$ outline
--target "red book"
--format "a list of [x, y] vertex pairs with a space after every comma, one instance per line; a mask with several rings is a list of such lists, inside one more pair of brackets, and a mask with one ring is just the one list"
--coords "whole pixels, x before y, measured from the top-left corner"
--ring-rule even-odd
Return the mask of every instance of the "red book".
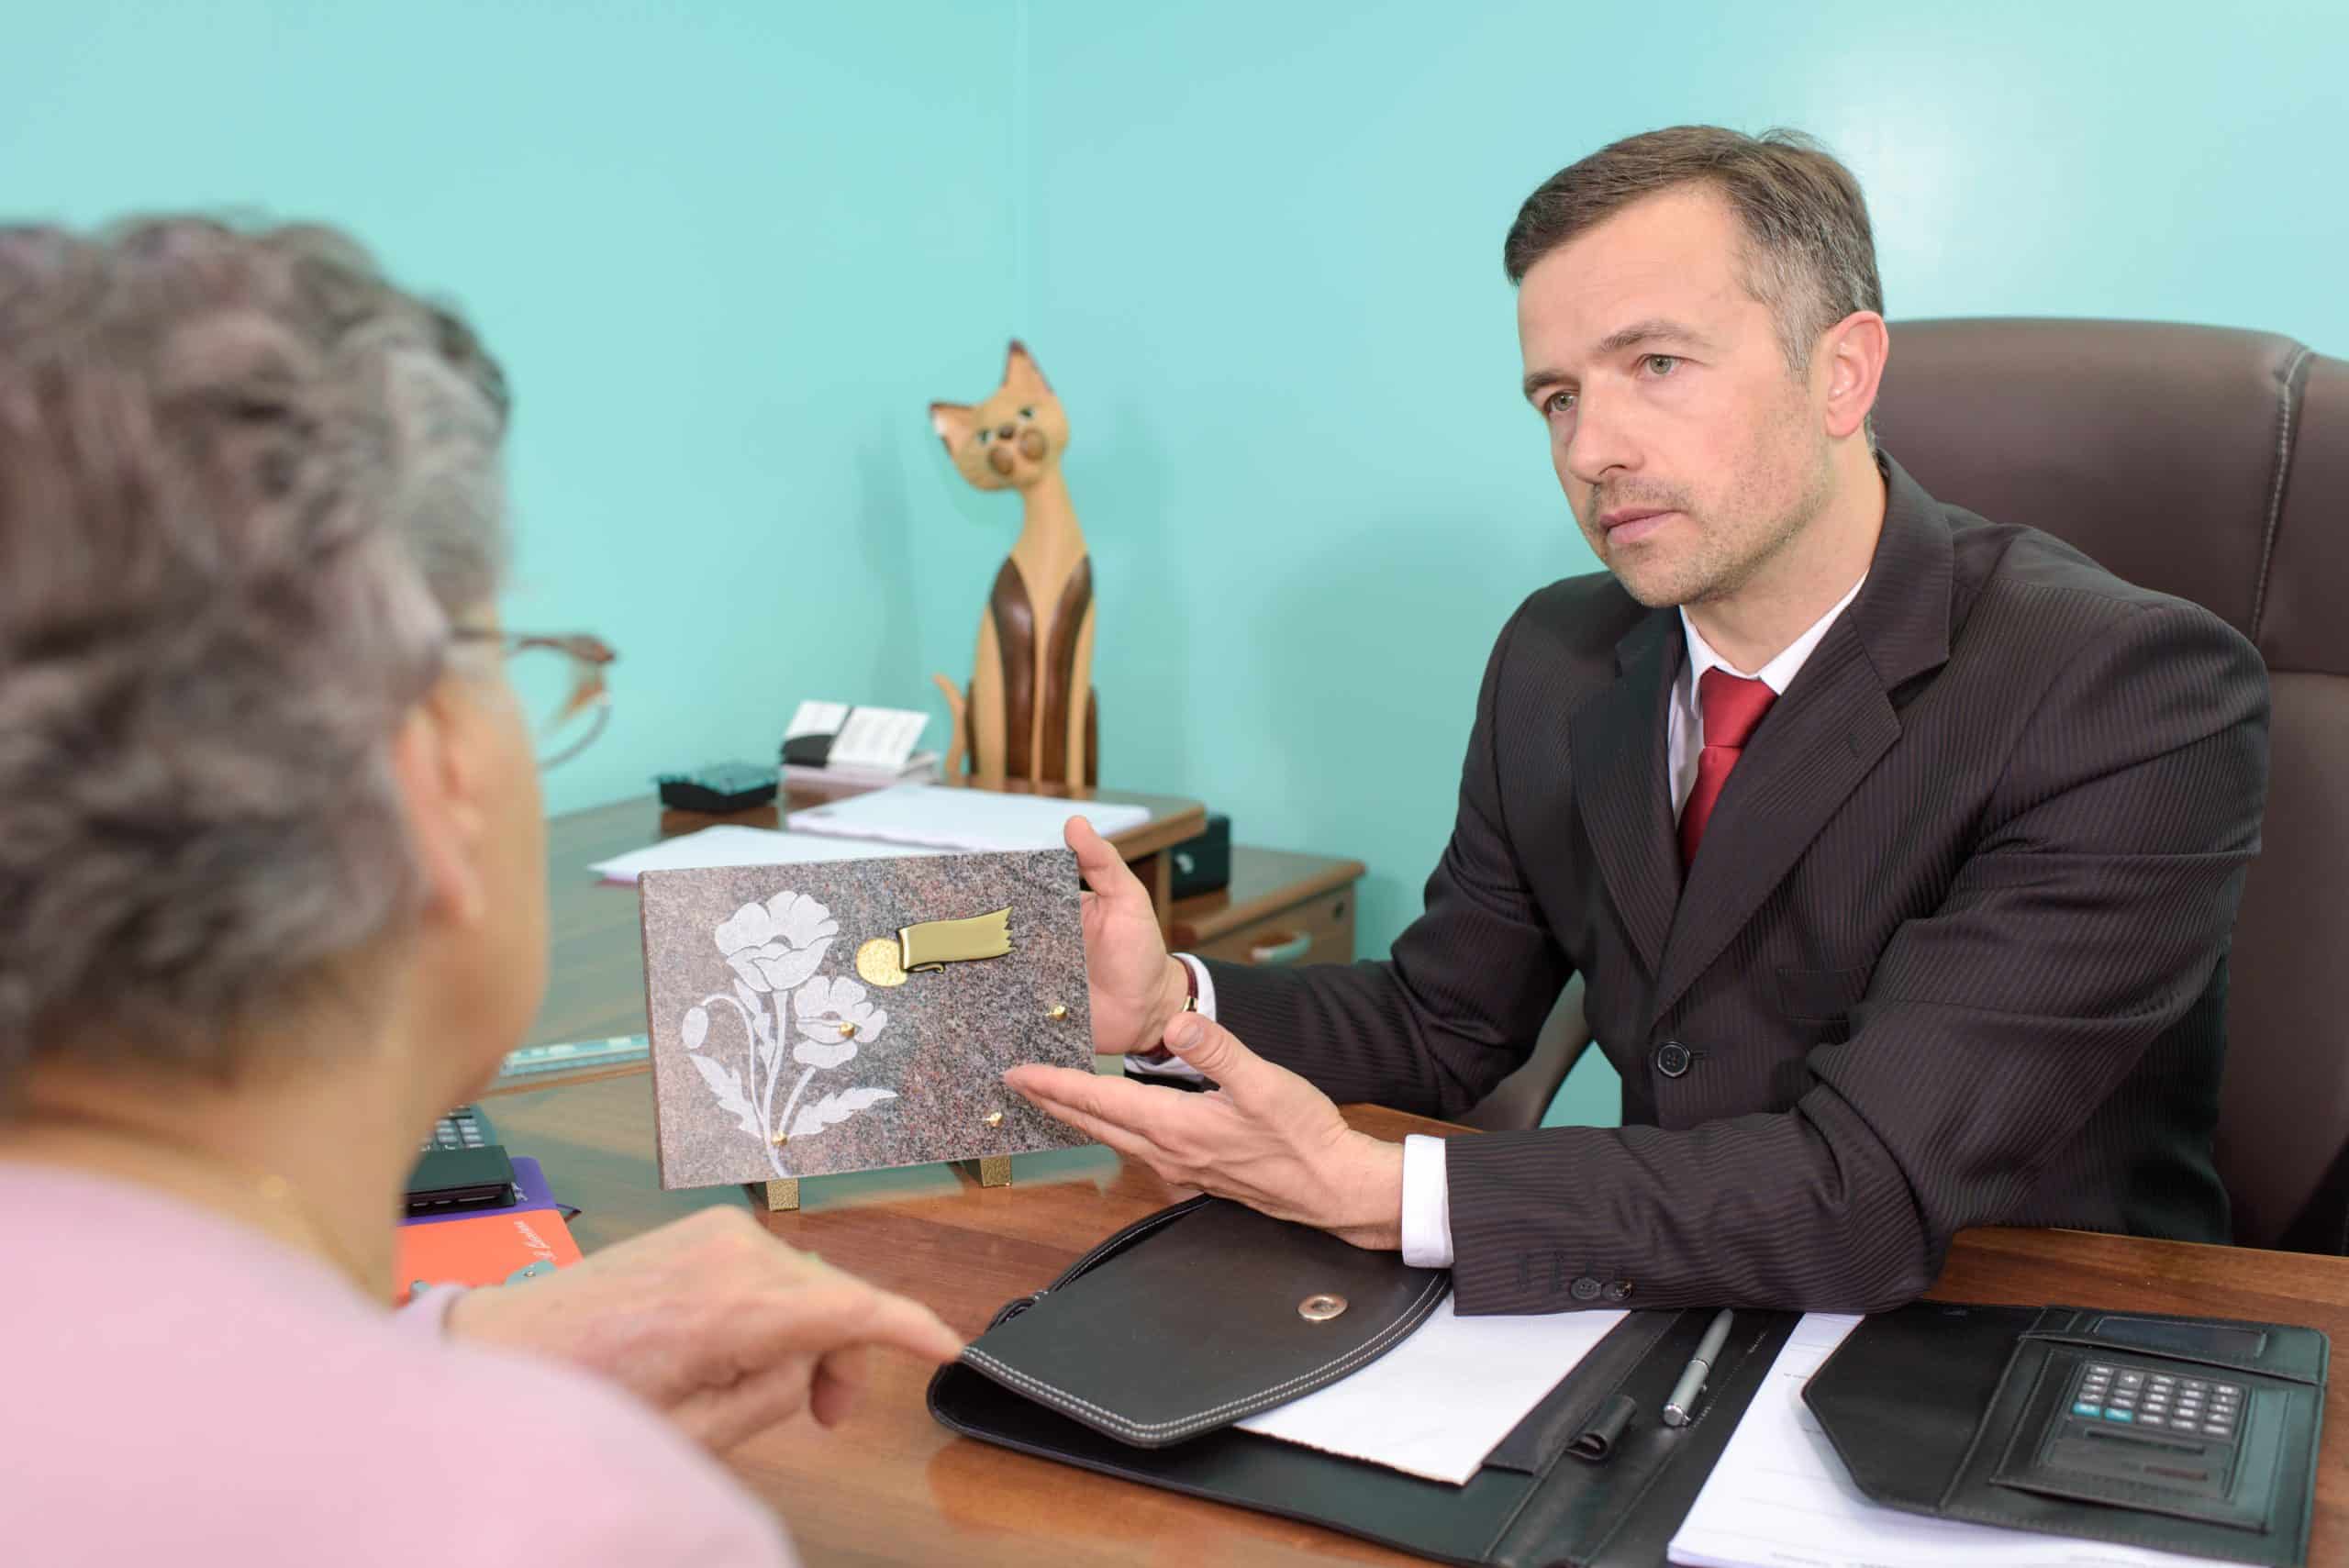
[[502, 1210], [429, 1225], [406, 1226], [398, 1229], [395, 1275], [395, 1301], [403, 1305], [414, 1295], [435, 1284], [494, 1285], [533, 1277], [578, 1262], [582, 1255], [557, 1209]]

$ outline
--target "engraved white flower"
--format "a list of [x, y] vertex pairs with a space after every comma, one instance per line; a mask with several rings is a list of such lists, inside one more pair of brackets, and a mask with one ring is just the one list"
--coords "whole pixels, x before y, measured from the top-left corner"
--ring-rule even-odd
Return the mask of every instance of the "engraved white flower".
[[839, 929], [826, 906], [810, 897], [786, 890], [762, 903], [746, 904], [715, 929], [718, 949], [742, 981], [758, 992], [787, 991], [805, 983], [818, 970]]
[[[810, 1069], [838, 1067], [854, 1057], [860, 1046], [876, 1039], [886, 1026], [887, 1012], [866, 1002], [866, 988], [847, 978], [818, 977], [809, 981], [792, 999], [795, 1020], [802, 1040], [794, 1046], [793, 1057]], [[844, 1025], [852, 1032], [842, 1033]]]

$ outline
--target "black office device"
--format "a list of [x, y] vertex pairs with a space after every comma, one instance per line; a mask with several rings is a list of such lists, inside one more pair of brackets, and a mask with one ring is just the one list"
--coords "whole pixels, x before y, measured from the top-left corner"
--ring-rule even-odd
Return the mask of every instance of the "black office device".
[[1177, 900], [1225, 889], [1230, 884], [1231, 873], [1230, 819], [1222, 813], [1208, 813], [1206, 828], [1200, 834], [1174, 847], [1170, 896]]
[[419, 1159], [407, 1178], [405, 1204], [408, 1217], [498, 1207], [512, 1204], [517, 1196], [511, 1161], [503, 1147], [495, 1142], [486, 1118], [476, 1106], [461, 1106], [440, 1118], [422, 1146]]
[[661, 802], [669, 808], [711, 814], [734, 813], [774, 802], [779, 792], [779, 780], [774, 768], [734, 762], [709, 765], [685, 773], [659, 775], [656, 779]]

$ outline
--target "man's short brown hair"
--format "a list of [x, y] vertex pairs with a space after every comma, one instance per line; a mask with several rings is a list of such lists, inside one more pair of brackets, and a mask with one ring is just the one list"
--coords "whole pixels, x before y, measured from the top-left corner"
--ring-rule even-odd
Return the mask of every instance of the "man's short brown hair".
[[1514, 284], [1542, 258], [1629, 205], [1673, 187], [1702, 182], [1726, 197], [1746, 229], [1744, 279], [1750, 293], [1773, 311], [1788, 364], [1800, 373], [1820, 333], [1857, 310], [1882, 312], [1882, 294], [1865, 197], [1852, 172], [1802, 132], [1776, 128], [1757, 137], [1711, 126], [1682, 126], [1647, 132], [1617, 141], [1557, 172], [1525, 200], [1509, 231], [1504, 248], [1505, 271]]

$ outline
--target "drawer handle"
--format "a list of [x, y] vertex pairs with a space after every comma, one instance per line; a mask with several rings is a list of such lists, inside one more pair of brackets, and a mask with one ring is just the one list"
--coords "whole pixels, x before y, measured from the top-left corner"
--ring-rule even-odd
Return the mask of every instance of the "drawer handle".
[[1312, 935], [1308, 932], [1289, 937], [1284, 934], [1280, 940], [1252, 945], [1249, 951], [1251, 963], [1266, 966], [1279, 966], [1296, 963], [1309, 952], [1313, 940]]

